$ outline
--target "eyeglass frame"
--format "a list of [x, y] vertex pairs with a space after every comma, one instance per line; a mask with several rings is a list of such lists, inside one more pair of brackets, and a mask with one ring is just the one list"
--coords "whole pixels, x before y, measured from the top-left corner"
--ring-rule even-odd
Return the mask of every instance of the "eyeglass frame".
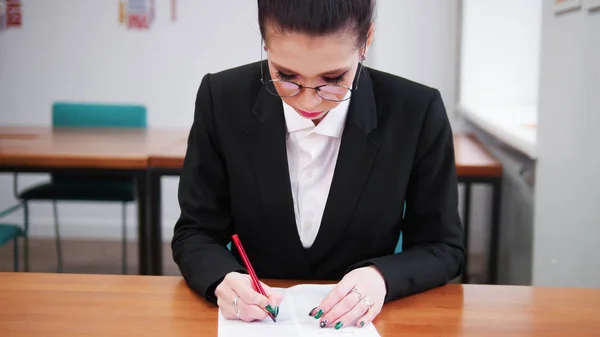
[[[348, 100], [352, 95], [354, 91], [358, 90], [358, 84], [363, 66], [363, 62], [365, 58], [363, 53], [361, 56], [359, 63], [359, 67], [356, 79], [355, 87], [351, 88], [342, 85], [336, 84], [325, 84], [314, 87], [304, 86], [292, 81], [287, 80], [271, 79], [269, 81], [265, 81], [264, 77], [263, 64], [264, 59], [263, 56], [263, 50], [266, 50], [266, 46], [262, 47], [262, 40], [261, 43], [261, 63], [260, 61], [261, 69], [261, 83], [265, 85], [266, 91], [275, 96], [284, 98], [295, 97], [299, 95], [306, 89], [314, 89], [318, 97], [331, 102], [342, 102]], [[274, 94], [266, 88], [266, 86], [269, 82], [273, 83], [274, 88], [275, 86], [274, 82], [285, 82], [295, 84], [298, 88], [298, 93], [294, 95], [286, 96], [282, 96], [278, 94]], [[350, 92], [349, 96], [341, 100], [333, 100], [322, 97], [319, 93], [319, 89], [326, 86], [335, 86], [343, 88]]]

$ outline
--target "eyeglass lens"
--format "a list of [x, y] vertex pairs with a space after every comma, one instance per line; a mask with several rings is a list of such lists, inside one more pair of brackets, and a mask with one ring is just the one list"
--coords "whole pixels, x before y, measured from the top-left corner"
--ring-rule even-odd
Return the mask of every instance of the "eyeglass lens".
[[[274, 81], [268, 83], [267, 87], [272, 94], [278, 95], [284, 97], [289, 97], [298, 95], [302, 89], [298, 85], [292, 82], [284, 81]], [[337, 101], [341, 101], [345, 99], [347, 94], [349, 90], [341, 86], [331, 85], [327, 85], [319, 87], [316, 91], [318, 95], [322, 98], [328, 100]]]

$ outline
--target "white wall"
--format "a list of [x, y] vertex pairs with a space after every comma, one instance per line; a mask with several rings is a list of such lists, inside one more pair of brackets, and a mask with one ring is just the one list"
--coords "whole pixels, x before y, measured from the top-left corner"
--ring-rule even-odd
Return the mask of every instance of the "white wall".
[[[170, 22], [169, 0], [156, 0], [156, 19], [149, 31], [131, 31], [118, 24], [118, 1], [78, 0], [24, 0], [24, 27], [0, 32], [0, 124], [50, 125], [50, 104], [59, 99], [111, 102], [129, 102], [142, 103], [148, 106], [149, 127], [189, 127], [192, 120], [195, 94], [202, 76], [207, 73], [258, 60], [260, 56], [260, 37], [256, 20], [256, 2], [245, 0], [216, 1], [178, 0], [177, 22]], [[375, 44], [367, 64], [439, 88], [452, 117], [455, 94], [457, 1], [380, 0]], [[119, 205], [61, 204], [60, 208], [63, 236], [73, 236], [118, 238], [120, 221]], [[176, 197], [177, 178], [163, 179], [163, 233], [167, 240], [171, 235], [172, 227], [179, 213]], [[45, 202], [32, 206], [32, 235], [52, 235], [50, 206]], [[10, 176], [0, 174], [0, 206], [13, 203]], [[21, 179], [21, 186], [46, 179], [42, 174]], [[131, 229], [135, 223], [135, 208], [129, 207]], [[130, 230], [133, 239], [136, 230]]]
[[482, 102], [487, 106], [497, 103], [503, 106], [535, 106], [537, 101], [541, 12], [541, 0], [463, 0], [462, 36], [461, 45], [460, 100], [462, 104], [479, 106]]
[[0, 99], [2, 110], [1, 122], [49, 125], [50, 121], [49, 107], [53, 100], [62, 99], [122, 102], [141, 102], [148, 106], [150, 127], [177, 127], [190, 125], [192, 118], [192, 111], [195, 93], [204, 73], [258, 60], [260, 56], [260, 36], [255, 18], [256, 14], [255, 3], [251, 1], [178, 1], [177, 22], [170, 22], [170, 0], [157, 0], [156, 20], [149, 31], [131, 31], [118, 24], [118, 1], [71, 0], [38, 1], [24, 0], [23, 28], [4, 31], [0, 35]]
[[534, 234], [534, 255], [533, 284], [540, 285], [600, 287], [600, 264], [597, 258], [600, 238], [600, 152], [598, 148], [600, 141], [600, 113], [600, 12], [590, 13], [586, 10], [567, 13], [557, 16], [553, 14], [551, 1], [544, 1], [543, 13], [541, 67], [539, 84], [538, 141], [539, 160], [537, 165]]
[[430, 0], [426, 1], [418, 0], [379, 0], [378, 5], [375, 39], [373, 45], [371, 58], [374, 66], [381, 69], [439, 89], [451, 119], [454, 120], [454, 109], [456, 98], [456, 90], [457, 74], [459, 11], [458, 0]]

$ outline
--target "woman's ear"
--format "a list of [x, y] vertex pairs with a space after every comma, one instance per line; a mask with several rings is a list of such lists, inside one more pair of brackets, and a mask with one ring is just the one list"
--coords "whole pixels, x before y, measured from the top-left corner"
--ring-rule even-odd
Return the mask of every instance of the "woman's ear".
[[368, 32], [367, 39], [365, 45], [365, 51], [364, 49], [363, 54], [366, 58], [366, 54], [367, 55], [371, 44], [373, 39], [375, 28], [375, 24], [371, 22], [370, 27]]

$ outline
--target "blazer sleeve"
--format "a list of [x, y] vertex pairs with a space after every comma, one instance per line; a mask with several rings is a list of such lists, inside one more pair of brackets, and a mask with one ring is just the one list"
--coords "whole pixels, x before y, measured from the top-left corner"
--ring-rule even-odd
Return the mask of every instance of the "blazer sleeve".
[[375, 265], [381, 272], [385, 280], [387, 289], [386, 302], [405, 296], [421, 292], [447, 283], [459, 275], [463, 267], [464, 259], [463, 232], [461, 221], [458, 212], [458, 191], [452, 130], [448, 120], [445, 108], [438, 90], [435, 89], [428, 106], [421, 130], [406, 195], [406, 211], [402, 229], [403, 251], [399, 253], [364, 261], [352, 267], [352, 269], [368, 265]]
[[228, 178], [214, 125], [214, 116], [210, 84], [210, 75], [206, 74], [203, 78], [196, 97], [194, 122], [189, 134], [187, 151], [180, 177], [178, 196], [181, 214], [174, 228], [174, 234], [171, 245], [174, 259], [189, 287], [210, 301], [215, 302], [214, 289], [227, 273], [234, 271], [246, 272], [244, 267], [236, 260], [226, 246], [230, 241], [232, 230]]

